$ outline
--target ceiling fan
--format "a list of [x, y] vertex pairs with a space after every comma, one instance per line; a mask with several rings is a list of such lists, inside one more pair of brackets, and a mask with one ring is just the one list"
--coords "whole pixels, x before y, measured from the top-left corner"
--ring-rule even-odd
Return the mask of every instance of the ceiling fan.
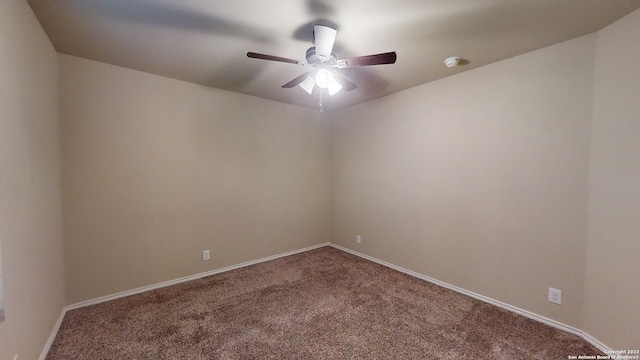
[[[349, 91], [356, 89], [357, 85], [334, 69], [387, 64], [392, 64], [396, 62], [397, 54], [393, 52], [339, 59], [333, 51], [337, 30], [323, 25], [314, 25], [314, 32], [315, 46], [310, 47], [306, 52], [306, 62], [282, 57], [252, 52], [248, 52], [247, 56], [251, 58], [295, 64], [314, 68], [315, 69], [304, 73], [283, 85], [282, 88], [292, 88], [298, 85], [311, 95], [316, 84], [320, 89], [327, 89], [329, 95], [333, 95], [342, 89]], [[319, 95], [322, 96], [322, 90]], [[322, 99], [320, 105], [322, 106]]]

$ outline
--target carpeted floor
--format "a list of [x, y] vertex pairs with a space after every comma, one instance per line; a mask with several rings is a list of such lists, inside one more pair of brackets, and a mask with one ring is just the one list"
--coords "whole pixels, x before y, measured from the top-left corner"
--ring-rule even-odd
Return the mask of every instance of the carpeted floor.
[[602, 353], [581, 338], [330, 247], [314, 250], [173, 286], [79, 309], [68, 312], [46, 359], [155, 359], [419, 359], [566, 359], [570, 355], [594, 355]]

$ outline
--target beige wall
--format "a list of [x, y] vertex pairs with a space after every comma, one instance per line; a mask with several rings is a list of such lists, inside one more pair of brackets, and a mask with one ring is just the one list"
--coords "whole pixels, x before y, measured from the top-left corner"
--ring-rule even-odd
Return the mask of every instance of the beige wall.
[[[332, 242], [451, 284], [579, 328], [582, 318], [587, 226], [587, 181], [595, 35], [589, 35], [431, 83], [332, 114]], [[554, 305], [547, 301], [548, 286], [563, 290], [563, 306]], [[356, 234], [362, 235], [362, 245], [355, 244]]]
[[589, 240], [587, 250], [587, 264], [584, 321], [584, 330], [615, 349], [640, 349], [640, 88], [640, 72], [637, 65], [640, 61], [640, 10], [635, 12], [599, 32], [597, 36], [597, 48], [595, 74], [594, 111], [591, 146], [589, 209]]
[[6, 320], [0, 324], [0, 359], [13, 359], [17, 353], [20, 359], [37, 359], [65, 303], [63, 268], [63, 253], [60, 169], [60, 146], [57, 60], [56, 53], [26, 2], [19, 0], [0, 0], [0, 217], [0, 225]]
[[[329, 141], [327, 127], [320, 112], [209, 88], [60, 54], [63, 157], [63, 192], [67, 294], [69, 304], [293, 250], [329, 241]], [[202, 261], [202, 252], [211, 249], [211, 261]]]

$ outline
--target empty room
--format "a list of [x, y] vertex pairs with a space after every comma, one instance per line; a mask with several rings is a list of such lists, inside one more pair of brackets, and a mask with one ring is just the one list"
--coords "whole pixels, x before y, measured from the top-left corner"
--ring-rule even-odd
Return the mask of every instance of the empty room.
[[640, 40], [640, 0], [337, 1], [7, 0], [0, 5], [0, 359], [340, 359], [585, 359], [589, 358], [640, 359]]

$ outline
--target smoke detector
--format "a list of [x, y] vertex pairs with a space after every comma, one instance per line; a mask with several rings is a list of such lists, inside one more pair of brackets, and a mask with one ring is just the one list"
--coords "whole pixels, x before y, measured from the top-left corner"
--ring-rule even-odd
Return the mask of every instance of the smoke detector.
[[453, 57], [449, 57], [444, 60], [445, 65], [450, 68], [457, 66], [460, 63], [461, 59], [459, 56], [451, 56]]

